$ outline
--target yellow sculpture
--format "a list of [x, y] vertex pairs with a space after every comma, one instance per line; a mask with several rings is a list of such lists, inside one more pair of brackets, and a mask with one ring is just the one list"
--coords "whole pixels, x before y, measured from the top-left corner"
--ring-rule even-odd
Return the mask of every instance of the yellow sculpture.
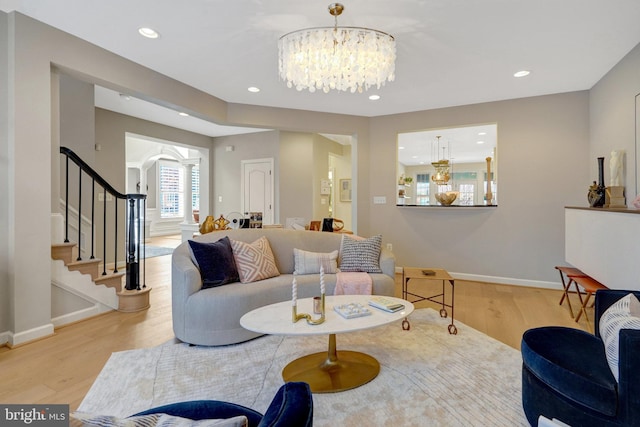
[[214, 221], [214, 229], [217, 230], [225, 230], [230, 228], [226, 226], [231, 222], [224, 218], [222, 213], [218, 219]]
[[214, 231], [215, 228], [213, 216], [207, 216], [204, 221], [200, 226], [199, 230], [201, 234], [205, 234]]
[[213, 231], [226, 230], [231, 228], [227, 225], [230, 224], [230, 221], [224, 218], [222, 213], [219, 218], [214, 221], [213, 216], [207, 216], [204, 222], [200, 226], [199, 230], [201, 234], [205, 234]]

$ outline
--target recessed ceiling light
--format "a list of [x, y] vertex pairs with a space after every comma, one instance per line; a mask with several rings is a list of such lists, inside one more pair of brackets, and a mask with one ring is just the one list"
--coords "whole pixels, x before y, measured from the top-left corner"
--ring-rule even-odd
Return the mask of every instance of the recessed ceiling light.
[[405, 147], [403, 146], [399, 146], [398, 149], [401, 150], [405, 149]]
[[514, 77], [524, 77], [529, 75], [530, 73], [530, 71], [526, 70], [522, 70], [515, 73], [514, 72]]
[[479, 136], [483, 136], [487, 134], [486, 132], [479, 132], [478, 134]]
[[159, 33], [152, 29], [147, 27], [142, 27], [138, 29], [139, 34], [147, 38], [155, 39], [159, 37]]
[[418, 157], [419, 156], [415, 155], [411, 157], [414, 159], [417, 159]]
[[477, 141], [477, 144], [484, 144], [484, 141]]
[[249, 87], [248, 90], [249, 92], [256, 93], [260, 92], [260, 89], [258, 87], [252, 86], [253, 87]]
[[370, 97], [369, 95], [369, 100], [376, 101], [374, 100], [378, 100], [380, 99], [380, 95], [371, 95]]
[[184, 112], [180, 112], [177, 114], [183, 117], [188, 117], [189, 115], [189, 114]]

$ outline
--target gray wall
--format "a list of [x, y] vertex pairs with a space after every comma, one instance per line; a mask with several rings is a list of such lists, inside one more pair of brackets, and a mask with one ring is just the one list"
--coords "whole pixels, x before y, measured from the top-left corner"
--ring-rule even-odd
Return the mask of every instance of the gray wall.
[[597, 157], [605, 157], [605, 185], [609, 185], [609, 162], [611, 150], [624, 149], [626, 153], [626, 179], [625, 179], [627, 203], [631, 202], [640, 191], [636, 186], [636, 168], [635, 163], [636, 147], [635, 142], [636, 123], [635, 98], [640, 92], [640, 43], [595, 85], [590, 92], [590, 139], [591, 143], [589, 160], [590, 176], [597, 180]]
[[[268, 131], [239, 135], [213, 138], [214, 142], [212, 167], [213, 171], [212, 202], [214, 219], [222, 215], [227, 216], [231, 212], [240, 212], [242, 204], [240, 195], [241, 177], [241, 161], [255, 159], [274, 158], [274, 167], [277, 171], [280, 164], [279, 153], [279, 131]], [[274, 200], [276, 208], [274, 212], [274, 222], [278, 222], [278, 208], [279, 186], [278, 177], [276, 173], [274, 185]], [[226, 147], [233, 147], [233, 151], [226, 151]], [[222, 203], [218, 200], [222, 197]], [[201, 217], [201, 222], [205, 219]]]
[[[536, 281], [557, 281], [557, 272], [552, 268], [564, 261], [564, 205], [585, 205], [588, 182], [588, 91], [488, 103], [374, 118], [371, 122], [371, 195], [386, 195], [387, 204], [371, 206], [371, 231], [383, 234], [384, 241], [393, 243], [398, 266], [444, 267], [452, 272], [483, 276], [489, 280], [527, 283], [537, 285]], [[497, 123], [498, 134], [499, 204], [497, 208], [462, 210], [398, 207], [394, 206], [397, 177], [395, 167], [397, 133], [444, 127], [450, 127], [482, 123]]]
[[[275, 178], [275, 196], [276, 210], [273, 223], [285, 224], [287, 218], [302, 217], [308, 222], [314, 219], [319, 220], [328, 216], [328, 204], [322, 204], [320, 193], [320, 179], [327, 177], [329, 152], [343, 156], [343, 146], [318, 134], [298, 132], [276, 131], [214, 138], [214, 213], [216, 217], [222, 214], [226, 216], [231, 212], [240, 212], [241, 202], [240, 197], [241, 161], [262, 158], [274, 158]], [[225, 147], [233, 147], [233, 151], [227, 151]]]
[[280, 223], [285, 224], [288, 217], [304, 218], [307, 222], [313, 219], [314, 205], [314, 177], [313, 135], [307, 133], [293, 132], [281, 132], [280, 147], [279, 147], [281, 163], [279, 171], [280, 179]]

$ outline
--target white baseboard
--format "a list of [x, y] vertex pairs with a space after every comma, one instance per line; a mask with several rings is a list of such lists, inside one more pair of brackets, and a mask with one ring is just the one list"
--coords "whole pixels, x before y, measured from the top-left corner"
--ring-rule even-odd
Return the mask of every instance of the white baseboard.
[[51, 323], [25, 331], [16, 333], [9, 332], [8, 344], [12, 347], [52, 335], [54, 334], [54, 325]]
[[[555, 282], [531, 280], [494, 276], [476, 275], [475, 274], [459, 273], [449, 271], [449, 274], [455, 279], [470, 281], [484, 282], [508, 285], [539, 288], [561, 290], [563, 285], [559, 282]], [[403, 267], [396, 266], [395, 270], [397, 274], [403, 274]]]
[[91, 307], [74, 312], [65, 314], [52, 319], [52, 323], [55, 327], [59, 327], [83, 320], [90, 318], [109, 311], [113, 311], [114, 310], [101, 304], [97, 304]]

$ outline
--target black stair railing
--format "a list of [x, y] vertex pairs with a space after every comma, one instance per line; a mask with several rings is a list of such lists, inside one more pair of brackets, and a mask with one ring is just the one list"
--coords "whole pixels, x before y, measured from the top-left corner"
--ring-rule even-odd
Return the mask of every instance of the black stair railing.
[[[142, 270], [142, 280], [140, 265], [143, 259], [145, 232], [141, 224], [146, 206], [146, 194], [124, 194], [117, 191], [92, 168], [70, 149], [65, 147], [60, 147], [60, 153], [65, 156], [65, 242], [69, 242], [69, 159], [78, 167], [77, 209], [78, 215], [78, 261], [82, 261], [82, 239], [80, 238], [82, 221], [82, 181], [83, 173], [92, 179], [91, 224], [91, 259], [95, 259], [95, 203], [96, 185], [102, 187], [103, 203], [103, 246], [102, 251], [103, 275], [107, 275], [106, 267], [108, 259], [107, 248], [107, 239], [112, 238], [114, 251], [113, 256], [114, 273], [117, 273], [118, 255], [118, 200], [125, 200], [124, 218], [126, 223], [124, 250], [126, 262], [126, 281], [125, 290], [139, 290], [146, 288], [144, 268]], [[109, 226], [106, 205], [110, 196], [114, 198], [114, 205], [113, 230]]]

